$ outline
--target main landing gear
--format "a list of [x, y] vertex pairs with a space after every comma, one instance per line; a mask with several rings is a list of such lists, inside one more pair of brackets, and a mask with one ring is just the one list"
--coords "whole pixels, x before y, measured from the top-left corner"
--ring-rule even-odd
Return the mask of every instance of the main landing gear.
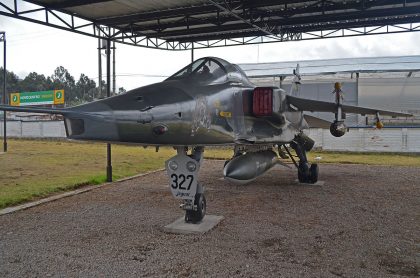
[[200, 223], [206, 214], [206, 199], [204, 193], [204, 188], [201, 183], [198, 182], [198, 173], [201, 164], [204, 147], [197, 147], [193, 148], [190, 155], [187, 154], [188, 148], [182, 147], [177, 149], [177, 155], [167, 160], [165, 164], [167, 173], [170, 179], [170, 185], [171, 191], [174, 197], [183, 201], [179, 208], [185, 209], [185, 222], [190, 223]]
[[299, 162], [297, 163], [286, 147], [285, 148], [296, 167], [297, 167], [298, 171], [298, 179], [300, 183], [309, 183], [313, 184], [317, 182], [319, 173], [319, 168], [317, 164], [309, 164], [309, 163], [306, 156], [306, 151], [303, 146], [298, 143], [294, 141], [290, 143], [290, 147], [295, 150], [296, 153], [299, 158]]

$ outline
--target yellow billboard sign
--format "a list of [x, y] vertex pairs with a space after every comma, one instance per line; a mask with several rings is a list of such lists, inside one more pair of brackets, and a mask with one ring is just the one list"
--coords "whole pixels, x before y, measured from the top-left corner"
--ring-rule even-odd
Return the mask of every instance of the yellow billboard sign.
[[20, 106], [20, 97], [19, 95], [21, 94], [17, 93], [12, 93], [10, 97], [10, 105], [15, 106]]
[[64, 90], [54, 90], [54, 103], [55, 105], [60, 104], [64, 104]]

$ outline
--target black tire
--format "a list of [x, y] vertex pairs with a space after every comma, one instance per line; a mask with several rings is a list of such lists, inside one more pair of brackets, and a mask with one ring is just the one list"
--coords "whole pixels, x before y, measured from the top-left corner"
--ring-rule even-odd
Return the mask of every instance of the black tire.
[[309, 168], [307, 163], [301, 163], [299, 164], [298, 175], [298, 179], [300, 183], [308, 183], [309, 181]]
[[314, 184], [315, 183], [318, 181], [319, 169], [318, 165], [316, 164], [312, 164], [309, 170], [309, 179], [310, 183]]
[[201, 222], [204, 217], [206, 213], [206, 200], [204, 194], [196, 194], [195, 199], [193, 204], [197, 206], [197, 210], [186, 210], [185, 218], [185, 222], [195, 224]]

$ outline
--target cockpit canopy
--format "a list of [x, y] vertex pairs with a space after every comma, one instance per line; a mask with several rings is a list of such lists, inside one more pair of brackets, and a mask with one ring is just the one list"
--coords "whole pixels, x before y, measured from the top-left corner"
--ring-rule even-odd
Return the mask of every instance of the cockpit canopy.
[[168, 80], [183, 80], [191, 82], [198, 83], [203, 85], [208, 84], [217, 84], [224, 83], [228, 81], [243, 82], [249, 83], [249, 80], [243, 72], [237, 65], [231, 64], [224, 60], [219, 58], [211, 57], [206, 57], [197, 60], [182, 69], [167, 79]]

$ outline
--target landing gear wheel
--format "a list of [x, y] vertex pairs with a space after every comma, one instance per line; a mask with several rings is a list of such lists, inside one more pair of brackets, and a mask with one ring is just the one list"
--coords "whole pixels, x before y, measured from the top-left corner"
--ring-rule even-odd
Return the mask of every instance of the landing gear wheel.
[[204, 217], [206, 213], [206, 200], [204, 194], [196, 194], [194, 202], [194, 205], [197, 206], [197, 210], [186, 210], [185, 218], [185, 222], [195, 224], [201, 222]]
[[317, 182], [318, 180], [319, 168], [317, 164], [313, 164], [310, 166], [309, 173], [309, 182], [313, 184]]
[[309, 168], [307, 163], [299, 163], [298, 174], [298, 179], [300, 183], [308, 183], [309, 181], [309, 174], [310, 176]]

